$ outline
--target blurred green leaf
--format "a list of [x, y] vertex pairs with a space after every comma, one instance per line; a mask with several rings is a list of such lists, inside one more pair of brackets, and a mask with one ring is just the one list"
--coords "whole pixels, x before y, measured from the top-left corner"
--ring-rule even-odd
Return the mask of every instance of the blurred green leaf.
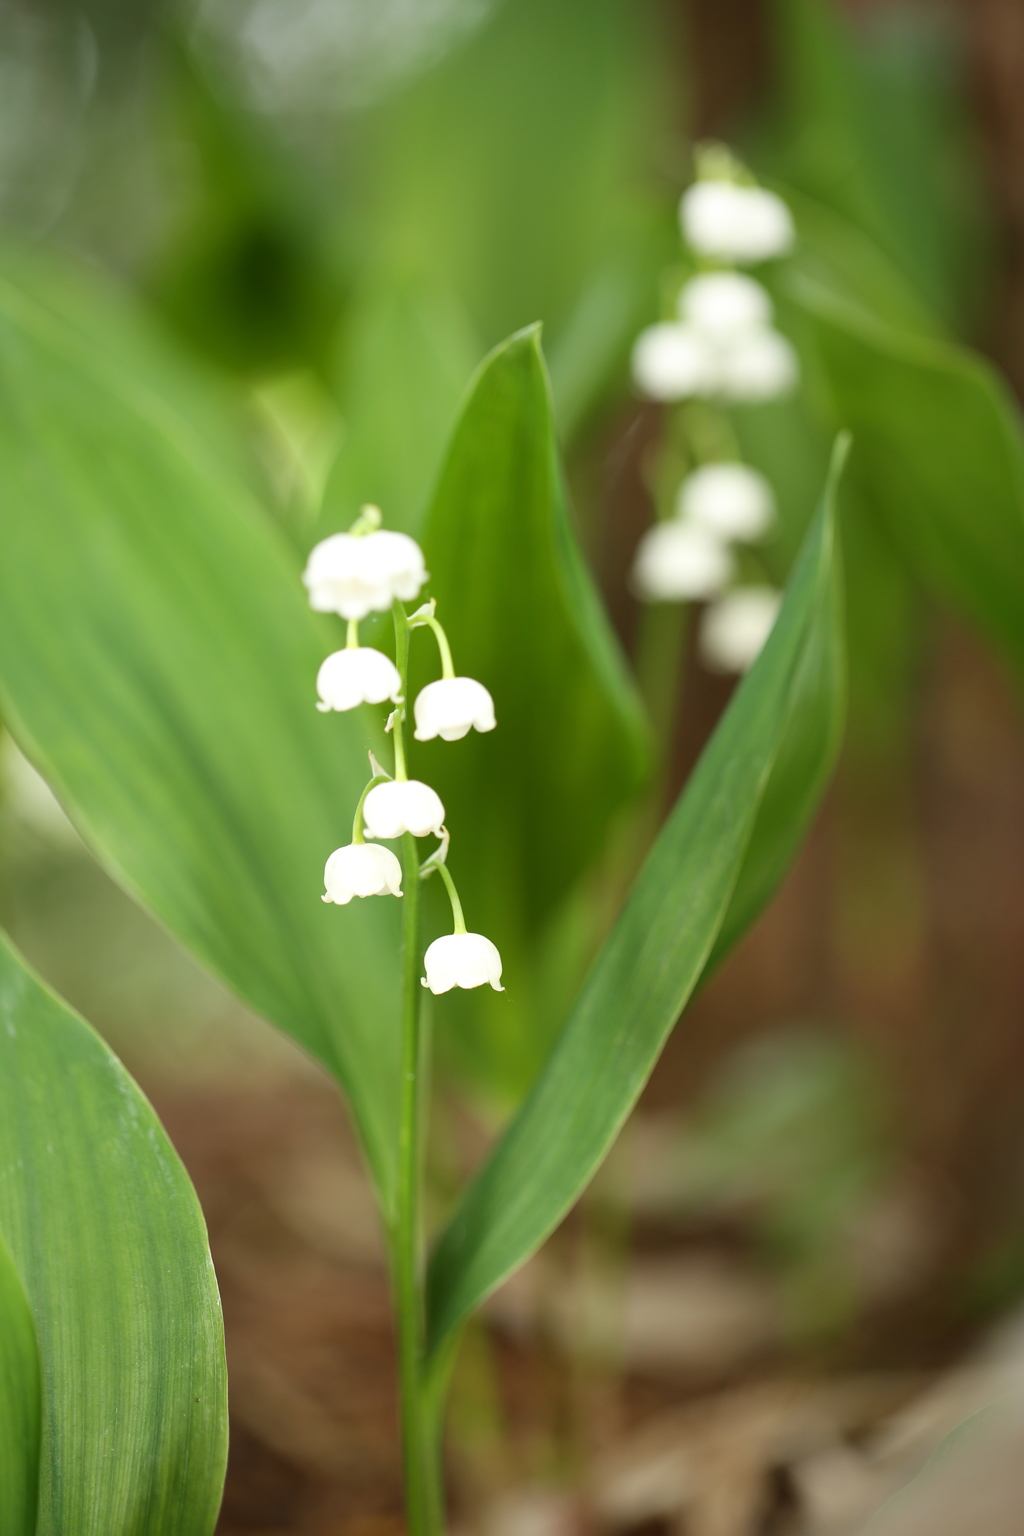
[[462, 305], [450, 293], [425, 291], [411, 284], [377, 282], [351, 302], [337, 391], [344, 420], [344, 439], [325, 488], [323, 506], [311, 542], [351, 525], [364, 502], [381, 506], [387, 526], [415, 533], [422, 520], [458, 408], [481, 351]]
[[812, 318], [836, 420], [854, 431], [856, 444], [850, 472], [894, 545], [920, 581], [966, 612], [1012, 661], [1019, 674], [1024, 670], [1024, 435], [1019, 408], [995, 370], [977, 355], [952, 344], [902, 334], [882, 325], [820, 287], [804, 282], [796, 291]]
[[[445, 743], [416, 744], [414, 760], [444, 799], [453, 840], [451, 861], [471, 923], [493, 938], [506, 957], [510, 980], [527, 992], [526, 958], [559, 903], [602, 851], [612, 815], [638, 790], [648, 762], [647, 730], [637, 695], [575, 542], [565, 503], [539, 331], [535, 326], [497, 347], [480, 367], [452, 440], [422, 537], [440, 618], [448, 630], [458, 673], [481, 679], [495, 698], [498, 726], [492, 734], [470, 736], [455, 748]], [[507, 997], [467, 1000], [479, 1030], [496, 1038], [511, 1027]], [[536, 1026], [526, 1006], [514, 1011], [520, 1046], [536, 1068]], [[425, 634], [415, 647], [418, 681], [437, 674], [433, 639]], [[525, 1049], [532, 1028], [535, 1052]]]
[[393, 1187], [397, 1116], [397, 903], [359, 902], [342, 913], [320, 902], [324, 858], [349, 836], [351, 809], [366, 778], [365, 746], [374, 740], [369, 722], [352, 716], [320, 717], [313, 708], [315, 672], [338, 629], [313, 618], [306, 604], [295, 557], [237, 477], [153, 379], [148, 350], [132, 354], [129, 331], [111, 351], [6, 280], [0, 280], [0, 706], [10, 729], [114, 875], [251, 1005], [298, 1039], [339, 1077], [350, 1100], [386, 1210]]
[[[6, 1528], [50, 1536], [201, 1536], [214, 1528], [221, 1497], [227, 1446], [226, 1377], [220, 1307], [201, 1211], [187, 1176], [148, 1102], [98, 1036], [39, 982], [0, 936], [0, 1227], [33, 1312], [43, 1386], [38, 1522]], [[8, 1319], [9, 1276], [2, 1283]], [[3, 1462], [13, 1448], [5, 1437]]]
[[37, 1342], [31, 1310], [19, 1276], [0, 1231], [0, 1536], [35, 1536], [39, 1470], [41, 1391]]
[[[585, 289], [621, 251], [650, 249], [650, 233], [643, 215], [652, 201], [650, 147], [668, 128], [668, 51], [657, 7], [623, 0], [503, 0], [470, 38], [403, 91], [383, 101], [357, 130], [362, 181], [354, 194], [360, 208], [364, 268], [455, 289], [487, 347], [534, 320], [544, 321], [553, 355]], [[657, 255], [646, 282], [653, 292]], [[631, 323], [627, 306], [619, 312], [623, 325]]]
[[832, 210], [876, 243], [919, 295], [924, 306], [951, 324], [963, 317], [965, 287], [978, 267], [978, 211], [963, 82], [957, 76], [955, 39], [945, 18], [905, 7], [897, 14], [863, 19], [858, 26], [831, 0], [772, 0], [772, 24], [780, 73], [775, 119], [753, 154], [759, 168]]
[[345, 294], [346, 275], [327, 245], [323, 193], [302, 156], [243, 103], [225, 75], [205, 66], [170, 26], [164, 33], [165, 132], [174, 139], [180, 163], [178, 184], [160, 249], [148, 275], [148, 289], [167, 316], [195, 348], [230, 368], [251, 372], [301, 367], [327, 370]]
[[[794, 813], [805, 826], [836, 745], [840, 701], [828, 692], [839, 676], [839, 584], [835, 558], [835, 489], [846, 446], [835, 451], [826, 495], [790, 582], [782, 613], [764, 650], [736, 694], [638, 878], [621, 919], [600, 953], [542, 1076], [465, 1196], [437, 1244], [429, 1273], [430, 1335], [435, 1350], [470, 1311], [538, 1247], [586, 1186], [634, 1104], [678, 1015], [704, 972], [722, 926], [741, 909], [749, 921], [755, 891], [762, 902], [767, 898], [768, 849], [775, 861], [793, 844], [789, 831], [765, 826], [771, 816]], [[801, 775], [799, 784], [781, 784], [788, 774]], [[756, 864], [749, 874], [744, 866], [751, 852]], [[821, 712], [824, 724], [807, 722]], [[784, 869], [773, 863], [776, 880]]]

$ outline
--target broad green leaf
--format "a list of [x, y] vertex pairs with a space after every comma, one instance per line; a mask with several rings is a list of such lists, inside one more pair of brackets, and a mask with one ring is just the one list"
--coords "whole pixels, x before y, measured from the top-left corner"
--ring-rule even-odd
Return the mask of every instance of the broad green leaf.
[[[437, 742], [415, 748], [416, 771], [438, 788], [447, 809], [452, 848], [450, 859], [471, 926], [491, 936], [505, 955], [511, 981], [525, 983], [525, 956], [582, 871], [600, 855], [611, 816], [636, 792], [646, 768], [647, 738], [641, 708], [577, 547], [567, 514], [538, 327], [533, 327], [496, 348], [479, 368], [452, 440], [423, 534], [432, 594], [451, 641], [457, 672], [482, 680], [494, 696], [498, 726], [491, 734], [472, 734], [457, 745]], [[523, 1041], [532, 1024], [502, 998], [474, 998], [468, 1001], [484, 1034], [508, 1028]], [[413, 647], [419, 681], [439, 675], [434, 637], [423, 631]]]
[[213, 1530], [220, 1502], [227, 1447], [226, 1378], [220, 1308], [203, 1218], [189, 1180], [148, 1102], [100, 1038], [33, 975], [0, 936], [0, 1235], [11, 1255], [34, 1318], [43, 1388], [37, 1523], [24, 1527], [39, 1536], [200, 1536]]
[[435, 1350], [467, 1314], [540, 1245], [586, 1186], [634, 1104], [676, 1019], [704, 972], [726, 922], [734, 936], [769, 894], [769, 879], [780, 879], [797, 830], [806, 826], [836, 749], [841, 709], [839, 587], [835, 558], [835, 490], [845, 448], [841, 443], [834, 454], [829, 486], [790, 582], [781, 615], [760, 657], [736, 693], [637, 880], [620, 920], [600, 953], [541, 1077], [464, 1198], [434, 1251], [429, 1280], [430, 1334]]
[[1024, 439], [1020, 411], [1002, 380], [984, 360], [962, 347], [894, 332], [817, 286], [803, 282], [797, 291], [812, 318], [836, 420], [854, 432], [856, 444], [850, 471], [893, 544], [919, 579], [964, 611], [997, 643], [1019, 671], [1024, 671]]
[[36, 1527], [41, 1401], [38, 1352], [34, 1322], [24, 1288], [0, 1231], [0, 1536], [34, 1536]]
[[351, 304], [337, 394], [344, 419], [344, 439], [327, 483], [322, 510], [311, 542], [351, 525], [364, 502], [380, 505], [387, 526], [415, 532], [421, 522], [464, 391], [481, 353], [462, 305], [449, 293], [425, 291], [412, 284], [377, 282]]
[[[351, 156], [362, 174], [352, 193], [359, 210], [360, 259], [369, 271], [407, 275], [456, 292], [487, 347], [524, 325], [542, 320], [553, 346], [594, 274], [621, 249], [637, 215], [661, 197], [651, 172], [650, 145], [669, 129], [670, 81], [665, 35], [657, 9], [626, 0], [504, 0], [490, 7], [482, 24], [436, 66], [376, 106], [352, 131], [360, 135]], [[350, 207], [340, 206], [339, 222], [351, 219]]]
[[780, 67], [774, 126], [753, 156], [760, 168], [826, 205], [877, 243], [931, 309], [953, 322], [963, 314], [965, 282], [977, 276], [977, 175], [971, 161], [965, 90], [947, 26], [924, 11], [857, 25], [834, 0], [771, 0], [770, 13]]
[[0, 710], [23, 750], [47, 778], [85, 837], [118, 879], [258, 1011], [292, 1034], [336, 1074], [347, 1091], [386, 1209], [393, 1186], [397, 1115], [397, 902], [359, 902], [343, 912], [320, 903], [323, 863], [333, 847], [348, 840], [351, 811], [364, 781], [371, 721], [316, 713], [314, 679], [320, 660], [338, 641], [337, 630], [308, 613], [296, 558], [236, 474], [151, 378], [147, 354], [122, 345], [110, 351], [7, 280], [0, 279]]

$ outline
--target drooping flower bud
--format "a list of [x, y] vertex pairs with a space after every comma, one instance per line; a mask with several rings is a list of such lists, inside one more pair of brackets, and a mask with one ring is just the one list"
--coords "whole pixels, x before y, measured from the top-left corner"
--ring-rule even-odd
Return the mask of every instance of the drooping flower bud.
[[773, 314], [771, 300], [765, 288], [753, 278], [737, 272], [714, 272], [698, 275], [685, 284], [679, 296], [679, 312], [681, 320], [711, 338], [728, 338], [769, 325]]
[[790, 210], [776, 194], [761, 188], [737, 185], [727, 181], [705, 180], [696, 183], [684, 193], [680, 205], [680, 219], [683, 235], [694, 251], [701, 255], [728, 262], [753, 263], [784, 254], [793, 245], [794, 229]]
[[410, 601], [416, 597], [427, 578], [422, 550], [412, 538], [400, 532], [379, 530], [362, 535], [345, 533], [335, 534], [317, 544], [310, 553], [303, 577], [312, 607], [318, 611], [339, 613], [344, 619], [361, 620], [371, 612], [386, 611], [395, 599]]
[[425, 742], [439, 736], [446, 741], [462, 739], [472, 727], [481, 732], [493, 730], [496, 724], [493, 700], [488, 690], [479, 682], [469, 677], [441, 678], [426, 686], [417, 696], [414, 707], [415, 739]]
[[318, 671], [316, 685], [320, 700], [316, 707], [322, 711], [347, 711], [364, 703], [380, 704], [386, 699], [397, 702], [401, 693], [401, 679], [396, 667], [385, 654], [371, 647], [353, 647], [334, 652], [325, 659]]
[[762, 537], [774, 520], [775, 502], [771, 486], [764, 476], [749, 466], [741, 463], [716, 463], [702, 466], [687, 476], [680, 489], [676, 505], [677, 515], [704, 528], [722, 540], [752, 541]]
[[727, 584], [733, 573], [733, 560], [727, 547], [706, 528], [674, 519], [657, 524], [645, 533], [637, 550], [632, 578], [636, 594], [647, 601], [677, 601], [706, 599], [717, 595]]
[[377, 845], [363, 843], [348, 845], [335, 850], [327, 861], [324, 877], [326, 890], [323, 901], [341, 905], [346, 904], [354, 897], [367, 897], [380, 894], [402, 895], [401, 886], [402, 871], [399, 861], [391, 851]]
[[367, 795], [363, 807], [363, 815], [368, 836], [388, 840], [397, 838], [408, 832], [418, 837], [432, 834], [440, 836], [445, 816], [444, 806], [435, 791], [423, 782], [416, 780], [394, 780], [374, 787]]
[[691, 328], [679, 323], [663, 322], [648, 327], [639, 335], [633, 349], [631, 364], [634, 381], [642, 393], [654, 400], [670, 402], [710, 392], [714, 386], [714, 356], [705, 339]]
[[424, 958], [425, 976], [421, 983], [435, 994], [444, 994], [455, 987], [469, 989], [488, 984], [496, 991], [504, 991], [500, 983], [502, 964], [499, 952], [495, 945], [482, 934], [463, 932], [440, 937], [427, 948]]
[[726, 672], [744, 672], [754, 663], [770, 633], [778, 616], [782, 598], [779, 592], [769, 586], [749, 586], [735, 589], [722, 597], [707, 609], [702, 618], [699, 637], [699, 649], [705, 664], [712, 670]]

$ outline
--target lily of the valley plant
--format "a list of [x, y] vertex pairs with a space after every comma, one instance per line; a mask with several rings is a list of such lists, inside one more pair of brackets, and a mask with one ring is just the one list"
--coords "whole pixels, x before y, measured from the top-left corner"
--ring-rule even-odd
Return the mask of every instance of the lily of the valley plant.
[[[443, 676], [420, 690], [413, 707], [416, 740], [458, 741], [474, 729], [485, 733], [496, 727], [493, 699], [484, 684], [456, 675], [449, 643], [431, 600], [409, 614], [404, 605], [415, 600], [428, 579], [422, 550], [410, 536], [382, 529], [380, 509], [367, 505], [349, 531], [322, 540], [311, 552], [303, 578], [314, 610], [334, 613], [347, 621], [347, 646], [327, 657], [317, 674], [318, 709], [346, 711], [364, 704], [393, 704], [386, 727], [393, 741], [394, 772], [389, 774], [370, 753], [371, 775], [355, 807], [350, 842], [331, 853], [325, 866], [323, 901], [346, 906], [354, 897], [389, 896], [403, 899], [402, 1090], [398, 1200], [391, 1240], [391, 1262], [396, 1304], [402, 1410], [403, 1456], [411, 1525], [420, 1531], [438, 1523], [441, 1496], [436, 1473], [436, 1428], [425, 1408], [421, 1191], [421, 1092], [420, 985], [436, 994], [488, 985], [501, 992], [502, 961], [496, 946], [484, 935], [467, 931], [462, 906], [447, 861], [450, 842], [442, 800], [430, 785], [408, 777], [405, 746], [410, 637], [417, 628], [434, 631]], [[451, 906], [454, 931], [431, 942], [423, 958], [424, 976], [417, 978], [419, 950], [418, 883], [435, 872], [444, 880]], [[389, 610], [394, 618], [395, 660], [359, 642], [359, 623], [369, 615]], [[436, 849], [421, 862], [417, 838], [437, 837]], [[383, 845], [400, 840], [403, 860]]]

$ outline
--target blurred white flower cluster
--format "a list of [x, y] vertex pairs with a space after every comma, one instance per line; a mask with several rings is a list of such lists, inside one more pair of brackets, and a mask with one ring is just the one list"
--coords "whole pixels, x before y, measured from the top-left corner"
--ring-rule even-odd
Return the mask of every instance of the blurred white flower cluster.
[[436, 993], [488, 984], [500, 992], [502, 965], [498, 949], [484, 936], [466, 932], [462, 911], [446, 861], [449, 842], [443, 802], [431, 786], [407, 776], [404, 749], [405, 681], [397, 665], [380, 650], [359, 645], [358, 626], [370, 613], [394, 610], [396, 630], [407, 638], [412, 629], [430, 626], [437, 638], [444, 676], [421, 689], [414, 706], [416, 740], [459, 740], [472, 729], [485, 732], [496, 728], [495, 710], [489, 691], [475, 679], [455, 676], [447, 636], [436, 618], [433, 600], [409, 616], [401, 605], [416, 598], [428, 577], [421, 548], [410, 536], [380, 529], [380, 510], [368, 505], [349, 531], [324, 539], [311, 551], [303, 577], [313, 609], [337, 614], [348, 621], [347, 647], [328, 655], [316, 674], [319, 711], [349, 711], [364, 703], [396, 705], [387, 723], [395, 743], [395, 774], [387, 774], [371, 756], [372, 776], [357, 804], [351, 843], [333, 851], [326, 863], [324, 902], [346, 905], [355, 897], [402, 894], [402, 866], [393, 852], [371, 841], [435, 835], [441, 846], [417, 870], [417, 879], [439, 870], [451, 899], [455, 932], [434, 941], [425, 952], [423, 984]]
[[735, 576], [734, 544], [755, 542], [771, 530], [775, 516], [775, 502], [770, 484], [759, 472], [741, 463], [722, 462], [704, 465], [686, 477], [678, 491], [674, 516], [649, 528], [639, 544], [633, 569], [633, 588], [644, 601], [706, 601], [711, 603], [703, 615], [698, 639], [703, 660], [716, 671], [745, 671], [757, 656], [776, 618], [781, 595], [768, 586], [729, 587]]
[[[698, 157], [698, 180], [683, 194], [679, 210], [683, 238], [700, 270], [683, 284], [677, 298], [676, 318], [647, 327], [637, 339], [632, 356], [633, 379], [644, 396], [667, 404], [702, 399], [704, 411], [723, 411], [735, 404], [769, 401], [790, 392], [799, 382], [799, 362], [790, 341], [775, 328], [772, 300], [763, 283], [735, 268], [783, 256], [793, 247], [794, 227], [788, 207], [776, 194], [755, 185], [725, 147], [708, 145]], [[757, 657], [777, 617], [781, 595], [767, 585], [737, 586], [736, 545], [755, 543], [770, 531], [776, 513], [772, 488], [762, 475], [744, 463], [724, 461], [704, 463], [682, 480], [669, 516], [647, 531], [637, 550], [632, 576], [634, 591], [646, 602], [702, 601], [710, 604], [702, 616], [698, 640], [704, 663], [717, 671], [745, 671]]]
[[679, 209], [683, 238], [698, 263], [713, 264], [716, 270], [703, 271], [685, 283], [678, 297], [677, 318], [650, 326], [637, 338], [632, 360], [635, 383], [651, 399], [670, 402], [696, 397], [731, 402], [756, 402], [778, 397], [795, 387], [799, 373], [796, 355], [789, 341], [773, 327], [773, 308], [766, 288], [749, 275], [729, 269], [784, 255], [793, 245], [794, 231], [789, 209], [775, 193], [737, 180], [742, 173], [727, 151], [714, 149], [701, 157], [701, 177], [683, 196]]

